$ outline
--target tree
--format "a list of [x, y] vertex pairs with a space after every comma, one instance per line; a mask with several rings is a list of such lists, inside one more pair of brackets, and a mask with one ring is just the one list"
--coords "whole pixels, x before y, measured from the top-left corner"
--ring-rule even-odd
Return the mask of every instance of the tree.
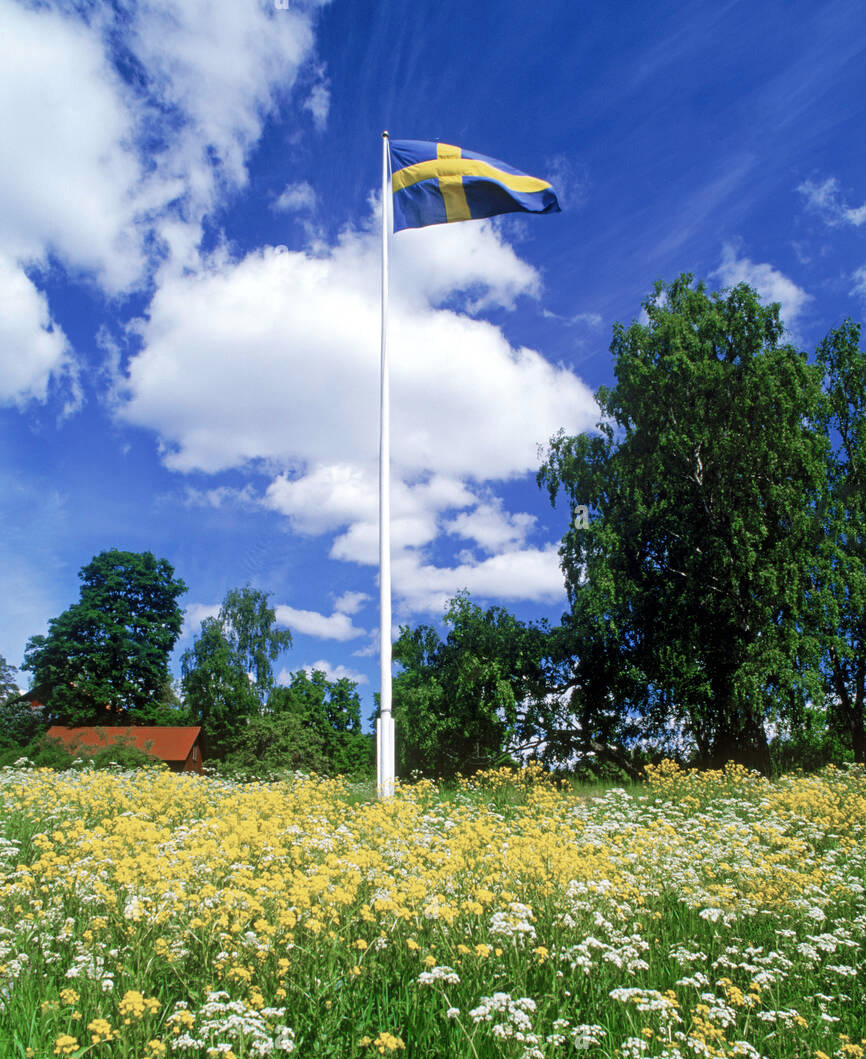
[[66, 724], [127, 724], [159, 694], [168, 676], [168, 657], [181, 630], [182, 614], [176, 599], [187, 589], [183, 581], [174, 578], [174, 570], [166, 559], [156, 559], [153, 554], [108, 550], [94, 557], [80, 572], [80, 601], [49, 622], [48, 636], [33, 636], [26, 647], [24, 668], [32, 672], [49, 716]]
[[20, 693], [17, 683], [16, 677], [17, 671], [16, 667], [9, 665], [4, 657], [0, 654], [0, 703], [5, 703], [10, 699], [18, 697]]
[[778, 305], [764, 306], [746, 284], [715, 295], [683, 275], [670, 285], [659, 283], [644, 305], [647, 322], [615, 326], [611, 350], [615, 359], [616, 385], [597, 394], [601, 415], [597, 434], [553, 438], [538, 477], [553, 501], [564, 491], [574, 515], [579, 505], [588, 505], [592, 515], [585, 526], [578, 519], [564, 535], [561, 552], [571, 611], [567, 623], [573, 634], [571, 688], [584, 725], [599, 722], [616, 709], [619, 729], [661, 747], [686, 734], [704, 764], [721, 764], [730, 759], [766, 769], [768, 762], [767, 723], [792, 716], [815, 693], [816, 646], [808, 625], [807, 604], [819, 534], [815, 517], [825, 484], [826, 437], [814, 428], [821, 400], [820, 372], [799, 352], [784, 342]]
[[857, 762], [866, 762], [866, 548], [866, 354], [859, 348], [860, 328], [849, 319], [825, 338], [818, 351], [818, 362], [825, 374], [825, 403], [822, 423], [834, 443], [828, 455], [829, 498], [823, 521], [824, 535], [820, 551], [817, 599], [821, 613], [829, 723], [849, 744]]
[[[329, 681], [323, 671], [315, 670], [309, 675], [303, 670], [294, 673], [288, 686], [274, 688], [268, 703], [269, 716], [281, 724], [288, 717], [300, 720], [305, 735], [301, 744], [309, 742], [317, 746], [320, 763], [312, 770], [329, 774], [355, 774], [367, 770], [372, 765], [372, 740], [361, 731], [361, 706], [356, 684], [346, 678]], [[297, 759], [302, 763], [307, 755], [302, 752]]]
[[223, 760], [231, 769], [258, 776], [268, 776], [284, 770], [297, 770], [325, 775], [356, 774], [367, 771], [372, 764], [372, 739], [361, 732], [360, 703], [355, 684], [345, 678], [330, 682], [322, 671], [315, 671], [310, 675], [301, 670], [293, 675], [288, 686], [277, 686], [271, 692], [264, 713], [252, 713], [232, 730], [231, 738], [225, 742]]
[[203, 727], [209, 756], [223, 756], [231, 747], [233, 738], [248, 719], [261, 713], [274, 686], [272, 663], [292, 643], [289, 629], [277, 629], [275, 612], [268, 604], [268, 595], [248, 587], [228, 590], [217, 618], [205, 618], [196, 642], [182, 655], [182, 685], [187, 706], [199, 724]]
[[0, 765], [17, 756], [45, 727], [42, 712], [33, 709], [29, 701], [21, 699], [16, 677], [17, 668], [9, 665], [4, 657], [0, 654]]
[[260, 705], [264, 706], [275, 683], [272, 665], [282, 651], [291, 646], [292, 638], [289, 630], [276, 628], [276, 613], [268, 604], [269, 595], [248, 586], [240, 589], [229, 589], [221, 607], [219, 618], [224, 635], [231, 648], [233, 656], [246, 673], [251, 674], [255, 693]]
[[450, 630], [444, 642], [432, 626], [402, 627], [392, 652], [402, 668], [394, 680], [393, 703], [400, 773], [416, 771], [443, 778], [509, 762], [524, 736], [533, 741], [533, 732], [525, 711], [526, 702], [537, 695], [542, 682], [541, 660], [544, 650], [546, 631], [542, 625], [524, 624], [503, 608], [494, 606], [484, 611], [463, 592], [450, 601], [443, 619]]
[[156, 696], [143, 708], [136, 713], [136, 722], [143, 725], [160, 726], [185, 726], [195, 723], [189, 710], [180, 698], [176, 684], [171, 679], [167, 679], [159, 690]]

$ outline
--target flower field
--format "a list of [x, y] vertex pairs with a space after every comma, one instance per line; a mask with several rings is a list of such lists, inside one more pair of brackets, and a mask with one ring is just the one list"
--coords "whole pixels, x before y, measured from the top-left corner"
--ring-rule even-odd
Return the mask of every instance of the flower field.
[[696, 1056], [849, 1059], [866, 1056], [866, 772], [854, 769], [769, 781], [740, 770], [699, 774], [664, 765], [651, 773], [646, 786], [583, 796], [536, 771], [486, 773], [446, 793], [426, 782], [402, 789], [387, 803], [362, 798], [342, 782], [303, 778], [272, 784], [241, 784], [156, 770], [126, 772], [5, 769], [0, 778], [0, 1057], [246, 1057], [271, 1055], [362, 1057], [536, 1057], [584, 1055], [592, 1059]]

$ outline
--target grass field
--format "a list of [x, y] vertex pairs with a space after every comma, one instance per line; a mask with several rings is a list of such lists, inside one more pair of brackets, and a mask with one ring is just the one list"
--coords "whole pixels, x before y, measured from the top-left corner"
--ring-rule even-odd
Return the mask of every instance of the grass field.
[[446, 793], [427, 783], [406, 788], [384, 804], [361, 796], [344, 782], [299, 778], [280, 783], [243, 785], [156, 770], [130, 772], [5, 769], [0, 784], [0, 1056], [189, 1057], [306, 1056], [497, 1057], [587, 1056], [591, 1059], [705, 1056], [856, 1059], [866, 1055], [866, 844], [866, 771], [854, 769], [768, 781], [736, 769], [699, 775], [663, 765], [640, 787], [591, 795], [559, 786], [536, 770], [484, 774]]

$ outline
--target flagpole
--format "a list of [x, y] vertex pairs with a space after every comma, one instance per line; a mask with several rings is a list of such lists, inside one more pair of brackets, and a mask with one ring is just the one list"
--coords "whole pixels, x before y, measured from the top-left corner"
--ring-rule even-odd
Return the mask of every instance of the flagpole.
[[390, 528], [390, 384], [387, 354], [387, 329], [389, 270], [389, 246], [391, 223], [391, 193], [389, 175], [389, 138], [386, 130], [383, 134], [382, 177], [381, 309], [380, 402], [379, 491], [379, 570], [380, 592], [380, 711], [377, 723], [377, 787], [380, 798], [392, 797], [395, 786], [395, 743], [393, 719], [391, 710], [392, 696]]

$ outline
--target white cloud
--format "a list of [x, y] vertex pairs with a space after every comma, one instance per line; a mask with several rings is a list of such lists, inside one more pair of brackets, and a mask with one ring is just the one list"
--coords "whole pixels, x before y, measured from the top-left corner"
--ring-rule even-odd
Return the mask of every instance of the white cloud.
[[838, 179], [831, 177], [820, 183], [806, 181], [796, 189], [806, 198], [807, 204], [813, 211], [817, 212], [828, 225], [832, 227], [847, 225], [858, 227], [866, 222], [866, 203], [858, 207], [850, 207], [843, 201]]
[[354, 625], [349, 615], [336, 610], [329, 617], [314, 611], [298, 609], [285, 605], [279, 605], [274, 608], [278, 624], [288, 628], [291, 632], [343, 642], [365, 635], [365, 630]]
[[309, 183], [305, 182], [289, 183], [274, 203], [274, 209], [282, 212], [309, 211], [315, 207], [316, 199], [315, 191]]
[[[274, 605], [276, 624], [293, 632], [318, 638], [343, 642], [366, 635], [366, 630], [353, 624], [350, 614], [356, 613], [368, 598], [365, 593], [347, 593], [336, 602], [334, 612], [329, 616], [314, 611], [296, 608], [286, 605]], [[182, 638], [191, 638], [199, 634], [201, 621], [207, 618], [216, 618], [220, 611], [220, 604], [192, 603], [185, 608]]]
[[[181, 269], [197, 265], [202, 220], [226, 189], [245, 185], [247, 155], [258, 139], [266, 118], [293, 88], [299, 70], [312, 54], [314, 9], [319, 0], [278, 13], [268, 3], [238, 3], [234, 0], [124, 0], [118, 5], [88, 5], [85, 17], [50, 6], [35, 7], [3, 0], [0, 4], [0, 108], [4, 115], [4, 163], [0, 170], [0, 246], [18, 262], [45, 261], [51, 253], [72, 269], [91, 274], [110, 294], [137, 286], [145, 278], [156, 247], [166, 259], [162, 267]], [[140, 74], [132, 86], [114, 70], [114, 50], [119, 36]], [[313, 116], [323, 122], [327, 107], [325, 72], [320, 70]]]
[[323, 131], [327, 123], [327, 119], [330, 107], [330, 90], [327, 80], [320, 80], [312, 89], [303, 107], [309, 111], [313, 118], [314, 124], [317, 130]]
[[302, 476], [292, 479], [285, 475], [278, 475], [268, 487], [265, 499], [266, 506], [291, 518], [294, 528], [300, 532], [313, 535], [344, 526], [360, 518], [372, 522], [378, 518], [378, 489], [375, 468], [346, 463], [320, 464]]
[[756, 290], [764, 303], [781, 303], [781, 317], [786, 326], [793, 329], [798, 317], [812, 297], [783, 274], [768, 263], [756, 263], [745, 257], [738, 257], [735, 248], [730, 244], [726, 244], [723, 249], [721, 265], [713, 275], [718, 276], [726, 287], [732, 287], [740, 283], [746, 283]]
[[854, 272], [852, 277], [855, 281], [855, 285], [852, 289], [851, 293], [860, 297], [866, 299], [866, 266], [863, 266]]
[[128, 6], [131, 23], [130, 46], [149, 73], [151, 93], [162, 106], [175, 111], [179, 118], [172, 148], [173, 168], [192, 192], [208, 196], [214, 188], [213, 160], [217, 161], [220, 178], [238, 186], [246, 181], [245, 155], [259, 136], [265, 117], [293, 83], [302, 62], [310, 55], [314, 41], [310, 16], [298, 6], [277, 14], [268, 5], [257, 3], [238, 4], [235, 0], [153, 0]]
[[492, 553], [522, 545], [536, 521], [536, 517], [526, 513], [510, 514], [504, 510], [501, 501], [495, 498], [492, 502], [478, 504], [472, 511], [463, 512], [444, 524], [444, 528], [449, 532], [473, 541], [486, 551]]
[[464, 588], [475, 598], [553, 604], [565, 600], [564, 580], [559, 561], [558, 545], [552, 544], [545, 547], [505, 551], [477, 563], [465, 562], [453, 567], [438, 567], [420, 562], [418, 556], [406, 554], [396, 560], [393, 569], [394, 592], [402, 614], [430, 613], [441, 615], [448, 601]]
[[3, 164], [0, 168], [0, 245], [19, 261], [42, 260], [51, 251], [76, 269], [92, 270], [111, 292], [124, 288], [139, 274], [143, 262], [133, 191], [142, 174], [131, 140], [135, 129], [126, 92], [106, 57], [99, 36], [77, 20], [50, 9], [33, 9], [16, 3], [0, 2], [0, 110], [3, 114]]
[[603, 318], [599, 313], [591, 312], [582, 312], [567, 316], [555, 313], [549, 310], [544, 310], [543, 314], [545, 318], [554, 319], [568, 325], [584, 327], [593, 330], [599, 330], [603, 324]]
[[205, 619], [218, 617], [220, 610], [220, 604], [213, 604], [191, 603], [184, 609], [184, 621], [180, 639], [194, 638], [199, 635], [201, 624]]
[[[542, 286], [537, 271], [517, 256], [512, 247], [502, 240], [495, 226], [488, 222], [476, 222], [472, 224], [441, 225], [403, 231], [392, 240], [391, 288], [398, 302], [424, 309], [439, 305], [459, 294], [464, 308], [473, 313], [491, 307], [512, 308], [517, 298], [522, 295], [537, 297]], [[378, 276], [378, 239], [366, 246], [368, 259], [373, 267], [372, 276]], [[371, 248], [377, 257], [370, 255]]]
[[39, 292], [21, 268], [0, 253], [0, 403], [24, 404], [29, 400], [45, 401], [51, 380], [61, 384], [68, 391], [70, 408], [80, 400], [73, 363], [71, 359], [67, 340], [61, 328], [53, 323], [45, 296]]
[[[235, 263], [220, 263], [195, 274], [165, 278], [140, 326], [144, 349], [130, 366], [123, 419], [158, 430], [166, 446], [166, 463], [175, 469], [213, 472], [264, 458], [311, 470], [317, 490], [324, 475], [339, 479], [341, 492], [366, 488], [363, 469], [375, 466], [378, 439], [378, 242], [374, 234], [347, 233], [327, 255], [266, 249]], [[580, 427], [595, 416], [592, 394], [571, 372], [553, 366], [534, 350], [512, 348], [496, 326], [435, 305], [448, 291], [459, 293], [468, 286], [486, 303], [510, 304], [520, 288], [532, 292], [538, 279], [530, 269], [517, 269], [513, 252], [485, 225], [454, 225], [459, 233], [447, 257], [437, 252], [434, 238], [430, 261], [413, 244], [403, 258], [394, 250], [396, 283], [390, 322], [393, 460], [397, 473], [504, 478], [535, 469], [538, 447], [561, 427]]]
[[242, 488], [219, 486], [204, 491], [190, 486], [185, 490], [183, 501], [187, 507], [206, 507], [218, 509], [228, 506], [246, 508], [259, 506], [260, 501], [252, 485], [248, 483]]
[[349, 591], [340, 596], [335, 602], [335, 610], [349, 615], [353, 615], [359, 611], [370, 598], [369, 594], [362, 592]]
[[[330, 557], [373, 566], [378, 558], [378, 441], [379, 339], [378, 240], [372, 223], [369, 231], [346, 231], [335, 246], [300, 252], [268, 247], [237, 262], [215, 260], [190, 275], [165, 275], [139, 328], [143, 351], [130, 363], [120, 417], [158, 432], [167, 465], [175, 470], [215, 472], [252, 463], [259, 467], [280, 466], [260, 502], [288, 517], [296, 533], [335, 534]], [[488, 483], [521, 477], [536, 470], [539, 447], [561, 428], [573, 433], [593, 426], [598, 414], [592, 393], [570, 370], [552, 365], [534, 350], [512, 347], [500, 328], [456, 310], [458, 304], [510, 306], [519, 294], [536, 294], [540, 280], [488, 224], [427, 229], [428, 240], [395, 238], [389, 342], [392, 396], [392, 542], [395, 592], [439, 609], [442, 596], [470, 583], [484, 586], [485, 563], [466, 562], [453, 571], [431, 569], [436, 585], [416, 590], [418, 571], [427, 570], [424, 551], [449, 529], [490, 553], [507, 549], [517, 575], [513, 598], [537, 599], [561, 593], [561, 575], [545, 553], [523, 548], [532, 516], [506, 513]]]

